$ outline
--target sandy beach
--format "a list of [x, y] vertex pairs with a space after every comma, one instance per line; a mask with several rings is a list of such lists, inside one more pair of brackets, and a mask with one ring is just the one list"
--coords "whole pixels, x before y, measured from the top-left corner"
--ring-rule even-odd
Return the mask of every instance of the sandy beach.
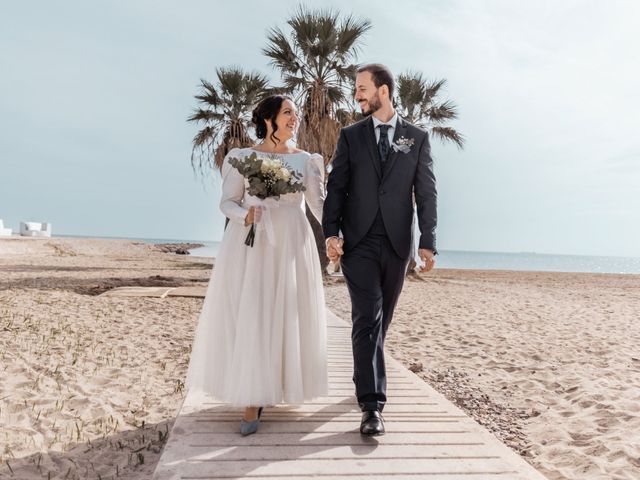
[[[174, 286], [205, 285], [210, 275], [211, 259], [165, 253], [149, 245], [125, 240], [0, 238], [0, 478], [33, 479], [71, 479], [98, 478], [150, 479], [184, 393], [184, 380], [191, 343], [202, 300], [198, 298], [175, 297], [159, 298], [98, 296], [112, 288], [122, 286]], [[640, 276], [622, 275], [451, 270], [439, 270], [422, 277], [408, 278], [387, 341], [387, 351], [469, 413], [551, 479], [640, 479], [640, 296]], [[338, 315], [349, 319], [350, 307], [345, 282], [332, 278], [326, 281], [327, 305]]]
[[[626, 275], [451, 270], [439, 270], [428, 276], [406, 281], [387, 339], [387, 351], [406, 365], [522, 455], [550, 479], [640, 479], [640, 324], [640, 276]], [[349, 318], [348, 295], [340, 285], [328, 286], [327, 297], [334, 313]]]

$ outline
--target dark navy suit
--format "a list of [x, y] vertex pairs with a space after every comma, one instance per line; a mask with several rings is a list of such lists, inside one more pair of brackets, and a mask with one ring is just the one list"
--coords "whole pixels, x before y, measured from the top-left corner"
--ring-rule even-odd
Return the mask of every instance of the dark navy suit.
[[408, 152], [392, 150], [388, 158], [383, 162], [378, 151], [372, 117], [367, 118], [341, 130], [329, 175], [323, 214], [323, 229], [325, 237], [343, 236], [344, 242], [341, 264], [352, 302], [352, 341], [354, 361], [354, 380], [358, 401], [362, 410], [383, 410], [386, 400], [386, 378], [384, 356], [384, 341], [403, 283], [411, 251], [412, 226], [415, 197], [420, 231], [419, 247], [435, 251], [436, 203], [437, 196], [428, 136], [426, 131], [398, 117], [393, 141], [397, 143], [401, 137], [413, 144]]

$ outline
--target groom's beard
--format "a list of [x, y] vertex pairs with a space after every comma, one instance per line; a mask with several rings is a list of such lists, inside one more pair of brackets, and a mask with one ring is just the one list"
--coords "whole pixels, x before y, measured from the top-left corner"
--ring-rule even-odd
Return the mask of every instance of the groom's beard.
[[369, 116], [379, 110], [382, 106], [378, 93], [376, 92], [372, 98], [367, 100], [368, 109], [366, 111], [362, 108], [362, 114], [365, 116]]

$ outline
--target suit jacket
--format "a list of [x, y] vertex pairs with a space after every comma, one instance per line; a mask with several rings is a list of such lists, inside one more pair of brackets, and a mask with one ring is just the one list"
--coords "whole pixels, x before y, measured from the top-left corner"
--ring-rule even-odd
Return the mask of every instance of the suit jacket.
[[379, 158], [372, 118], [369, 117], [341, 130], [332, 162], [332, 169], [328, 177], [327, 192], [323, 212], [323, 230], [326, 238], [343, 234], [345, 253], [355, 247], [370, 229], [380, 209], [386, 232], [395, 251], [401, 258], [406, 259], [411, 255], [411, 241], [414, 206], [413, 197], [415, 193], [420, 233], [419, 247], [436, 251], [435, 234], [437, 219], [436, 203], [437, 195], [428, 135], [425, 130], [411, 124], [399, 117], [393, 141], [397, 143], [399, 138], [414, 139], [408, 153], [392, 149], [383, 172]]

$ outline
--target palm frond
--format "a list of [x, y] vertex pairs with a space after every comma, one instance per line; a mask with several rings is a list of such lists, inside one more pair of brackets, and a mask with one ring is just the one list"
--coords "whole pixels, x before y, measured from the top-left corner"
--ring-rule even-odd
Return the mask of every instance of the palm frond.
[[445, 124], [449, 121], [458, 118], [457, 106], [449, 99], [438, 103], [438, 97], [446, 83], [445, 79], [427, 80], [421, 72], [407, 71], [398, 75], [397, 87], [396, 107], [408, 121], [424, 128], [428, 128], [434, 136], [444, 142], [450, 141], [456, 144], [459, 148], [463, 148], [464, 138], [457, 130]]
[[357, 65], [353, 64], [343, 64], [336, 61], [331, 66], [336, 76], [342, 83], [347, 84], [353, 83], [357, 72]]
[[437, 123], [457, 118], [457, 107], [451, 100], [447, 100], [441, 103], [433, 105], [428, 109], [427, 113], [430, 121]]
[[397, 82], [397, 99], [396, 103], [400, 108], [405, 110], [405, 114], [410, 116], [416, 121], [415, 115], [417, 109], [421, 109], [425, 99], [425, 82], [421, 74], [417, 73], [410, 72], [399, 74]]
[[220, 130], [213, 126], [206, 126], [197, 133], [194, 137], [192, 141], [194, 147], [201, 148], [206, 145], [213, 139], [217, 136]]
[[444, 143], [450, 141], [456, 144], [459, 149], [463, 149], [465, 140], [464, 136], [454, 129], [450, 127], [443, 127], [438, 126], [431, 128], [432, 135], [440, 140]]
[[301, 67], [298, 57], [288, 39], [282, 31], [278, 28], [273, 28], [267, 33], [268, 46], [262, 49], [262, 53], [266, 56], [271, 59], [271, 65], [281, 70], [281, 71], [295, 74], [299, 72]]
[[187, 121], [196, 122], [208, 122], [219, 121], [223, 120], [224, 116], [223, 114], [207, 109], [197, 108], [192, 115], [187, 118]]
[[231, 67], [227, 68], [220, 68], [215, 71], [220, 85], [221, 96], [226, 97], [237, 96], [241, 94], [245, 84], [248, 80], [249, 76], [240, 69], [236, 67]]
[[213, 168], [214, 145], [215, 141], [219, 134], [219, 130], [211, 126], [207, 126], [199, 131], [194, 137], [192, 143], [191, 164], [194, 172], [204, 175]]
[[340, 61], [348, 61], [356, 56], [361, 48], [360, 43], [363, 36], [366, 33], [372, 28], [372, 23], [367, 19], [360, 19], [350, 16], [343, 20], [339, 30], [336, 45], [336, 52]]
[[326, 95], [330, 102], [335, 105], [339, 104], [345, 100], [345, 92], [343, 88], [336, 86], [328, 86], [326, 89]]
[[273, 95], [292, 95], [293, 93], [292, 89], [289, 88], [285, 86], [279, 86], [277, 87], [269, 87], [265, 89], [263, 94], [259, 100], [258, 101], [265, 97]]
[[439, 79], [441, 80], [426, 81], [424, 82], [425, 92], [425, 97], [431, 99], [435, 97], [439, 94], [440, 89], [446, 84], [446, 79]]
[[285, 75], [283, 79], [284, 87], [289, 91], [293, 91], [304, 88], [307, 84], [307, 80], [304, 77], [300, 76], [289, 75]]
[[213, 107], [216, 107], [220, 105], [221, 101], [220, 97], [215, 87], [211, 83], [204, 79], [201, 79], [201, 93], [194, 97], [201, 102], [209, 105]]

